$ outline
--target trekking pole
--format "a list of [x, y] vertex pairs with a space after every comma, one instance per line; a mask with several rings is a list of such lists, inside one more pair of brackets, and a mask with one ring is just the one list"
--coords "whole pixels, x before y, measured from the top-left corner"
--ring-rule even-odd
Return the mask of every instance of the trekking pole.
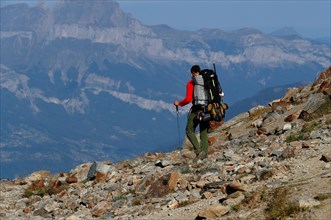
[[180, 130], [179, 117], [179, 113], [178, 106], [176, 106], [177, 118], [177, 123], [178, 137], [178, 143], [179, 145], [178, 146], [180, 150], [181, 158], [182, 156], [182, 150], [180, 142]]

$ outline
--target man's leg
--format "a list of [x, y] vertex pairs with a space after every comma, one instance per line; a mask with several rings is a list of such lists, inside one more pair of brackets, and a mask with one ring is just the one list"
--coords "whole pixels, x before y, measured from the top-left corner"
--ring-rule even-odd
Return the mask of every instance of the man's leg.
[[201, 149], [205, 154], [205, 156], [203, 157], [207, 158], [208, 156], [208, 134], [209, 122], [200, 122], [200, 141], [201, 139], [200, 143]]
[[196, 118], [196, 113], [191, 113], [193, 112], [189, 113], [186, 129], [186, 134], [189, 140], [192, 144], [194, 148], [194, 150], [197, 156], [201, 152], [201, 148], [199, 142], [196, 137], [195, 131], [198, 124], [198, 122]]

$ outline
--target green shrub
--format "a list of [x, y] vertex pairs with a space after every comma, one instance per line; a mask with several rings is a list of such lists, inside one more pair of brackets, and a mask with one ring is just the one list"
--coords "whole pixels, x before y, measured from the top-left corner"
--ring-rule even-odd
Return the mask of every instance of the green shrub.
[[25, 190], [23, 194], [23, 197], [29, 198], [30, 197], [33, 195], [37, 195], [43, 197], [46, 195], [51, 195], [60, 193], [62, 191], [67, 189], [68, 188], [68, 184], [64, 184], [60, 182], [57, 183], [57, 184], [54, 182], [52, 182], [46, 185], [46, 186], [40, 182], [37, 181], [33, 183], [26, 189]]
[[301, 132], [306, 133], [311, 133], [314, 129], [320, 125], [321, 124], [317, 122], [313, 122], [305, 126], [301, 129]]
[[127, 199], [126, 195], [119, 195], [121, 196], [117, 196], [112, 199], [113, 202], [115, 202], [119, 200], [127, 200]]
[[33, 189], [26, 189], [23, 195], [23, 197], [29, 198], [30, 197], [33, 195], [37, 195], [41, 197], [43, 197], [47, 194], [49, 194], [48, 191], [52, 188], [45, 186], [41, 187], [40, 187]]
[[296, 133], [292, 133], [287, 136], [285, 140], [286, 143], [289, 143], [295, 141], [304, 140], [305, 138], [304, 133], [300, 132]]
[[267, 219], [274, 220], [288, 219], [288, 217], [293, 217], [297, 216], [300, 212], [305, 211], [305, 208], [301, 208], [297, 205], [289, 201], [289, 196], [291, 193], [289, 189], [290, 188], [275, 188], [268, 196], [269, 200], [267, 209], [266, 210]]
[[321, 201], [331, 198], [331, 193], [327, 193], [323, 194], [319, 194], [313, 198], [319, 201]]
[[316, 122], [312, 122], [310, 123], [308, 125], [308, 123], [304, 125], [300, 131], [295, 133], [291, 133], [286, 137], [285, 142], [288, 143], [295, 141], [304, 140], [306, 140], [309, 136], [312, 131], [317, 127], [320, 126], [320, 123]]
[[181, 173], [183, 174], [187, 174], [192, 172], [192, 171], [189, 165], [184, 165], [186, 166], [181, 167]]

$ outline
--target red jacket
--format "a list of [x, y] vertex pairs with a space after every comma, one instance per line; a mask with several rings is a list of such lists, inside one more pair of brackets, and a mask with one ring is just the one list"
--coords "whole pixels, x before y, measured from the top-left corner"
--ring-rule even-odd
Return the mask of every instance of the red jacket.
[[179, 102], [179, 106], [183, 107], [184, 106], [190, 103], [191, 101], [192, 103], [193, 98], [194, 88], [194, 84], [193, 80], [191, 80], [187, 83], [186, 88], [186, 97], [182, 100]]

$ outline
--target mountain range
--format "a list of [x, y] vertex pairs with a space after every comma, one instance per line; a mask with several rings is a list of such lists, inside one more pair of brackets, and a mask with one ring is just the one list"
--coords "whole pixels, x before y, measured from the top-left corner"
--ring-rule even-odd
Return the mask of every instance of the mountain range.
[[[331, 52], [330, 45], [303, 38], [290, 31], [281, 33], [267, 34], [255, 29], [245, 28], [229, 32], [217, 29], [201, 29], [197, 31], [176, 30], [166, 25], [148, 26], [122, 11], [116, 1], [85, 1], [63, 0], [51, 8], [41, 4], [31, 7], [26, 4], [9, 5], [1, 8], [1, 143], [1, 178], [24, 175], [36, 169], [47, 169], [55, 173], [86, 161], [101, 160], [121, 161], [141, 155], [148, 151], [168, 151], [178, 147], [178, 138], [183, 141], [187, 107], [180, 110], [177, 114], [172, 102], [176, 99], [181, 99], [185, 94], [185, 86], [190, 77], [189, 72], [191, 65], [198, 64], [203, 68], [211, 68], [215, 62], [225, 96], [224, 101], [230, 105], [226, 120], [237, 112], [247, 111], [248, 107], [235, 108], [237, 102], [252, 97], [261, 90], [272, 87], [311, 82], [319, 71], [330, 65]], [[270, 101], [268, 96], [260, 104]]]

